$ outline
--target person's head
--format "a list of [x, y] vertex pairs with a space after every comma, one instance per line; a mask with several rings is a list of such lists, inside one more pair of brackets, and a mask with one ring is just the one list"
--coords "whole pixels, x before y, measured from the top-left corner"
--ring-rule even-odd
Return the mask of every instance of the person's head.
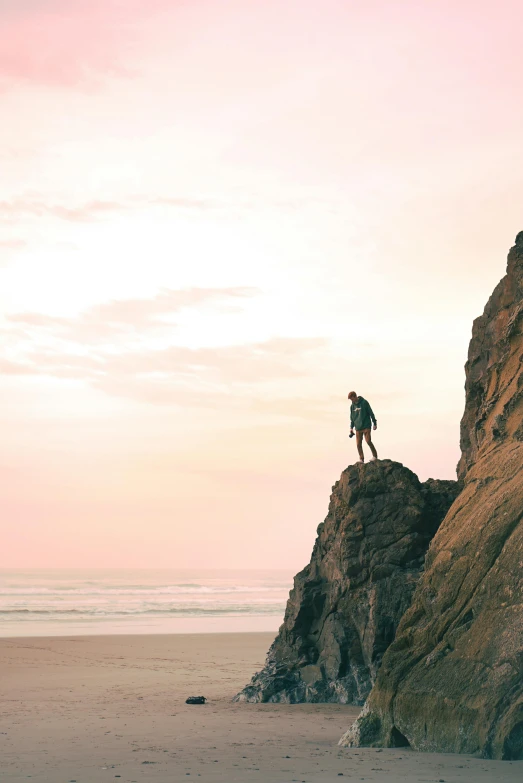
[[358, 396], [355, 391], [351, 391], [348, 395], [348, 399], [352, 402], [353, 402], [357, 401], [358, 397]]

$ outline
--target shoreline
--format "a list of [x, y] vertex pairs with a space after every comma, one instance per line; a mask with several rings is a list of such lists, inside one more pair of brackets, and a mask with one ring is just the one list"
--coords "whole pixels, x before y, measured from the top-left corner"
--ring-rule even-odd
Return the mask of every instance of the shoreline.
[[[520, 783], [523, 773], [523, 762], [496, 762], [465, 756], [415, 753], [409, 749], [342, 749], [336, 744], [362, 708], [336, 704], [262, 704], [232, 703], [233, 697], [262, 665], [274, 635], [270, 633], [222, 633], [210, 634], [169, 634], [50, 637], [12, 637], [0, 639], [0, 753], [3, 783], [75, 781], [79, 783], [144, 783], [172, 783], [195, 778], [206, 783], [332, 783], [341, 779], [386, 783], [413, 783], [443, 780], [449, 783]], [[186, 705], [185, 698], [201, 694], [209, 700], [205, 705]]]
[[169, 631], [141, 633], [133, 632], [118, 632], [98, 634], [99, 633], [81, 634], [61, 634], [59, 635], [47, 634], [27, 636], [23, 635], [11, 636], [0, 636], [0, 642], [4, 641], [22, 640], [26, 641], [31, 640], [40, 640], [45, 639], [49, 640], [58, 639], [87, 639], [94, 638], [98, 639], [106, 637], [109, 638], [119, 638], [127, 636], [139, 638], [146, 637], [162, 637], [170, 636], [174, 637], [183, 636], [201, 636], [210, 635], [214, 636], [225, 635], [223, 636], [236, 635], [240, 636], [247, 635], [271, 635], [271, 631], [200, 631], [194, 632], [190, 631], [182, 633]]
[[283, 615], [260, 616], [252, 615], [241, 616], [193, 617], [177, 617], [166, 619], [148, 619], [141, 622], [133, 618], [118, 621], [113, 619], [84, 621], [61, 623], [51, 620], [39, 621], [28, 621], [24, 629], [23, 623], [17, 623], [16, 629], [6, 627], [7, 623], [0, 623], [0, 639], [15, 638], [56, 638], [120, 636], [150, 636], [237, 633], [266, 633], [276, 635], [283, 621]]
[[170, 631], [160, 632], [156, 631], [152, 632], [133, 632], [93, 633], [77, 634], [73, 633], [55, 634], [41, 634], [8, 636], [0, 635], [0, 647], [3, 641], [10, 642], [51, 641], [55, 640], [60, 641], [77, 641], [93, 639], [99, 640], [104, 639], [120, 639], [128, 637], [134, 639], [176, 637], [227, 636], [264, 636], [271, 637], [273, 640], [279, 629], [275, 631], [237, 631], [233, 630], [227, 631], [192, 631], [176, 632]]

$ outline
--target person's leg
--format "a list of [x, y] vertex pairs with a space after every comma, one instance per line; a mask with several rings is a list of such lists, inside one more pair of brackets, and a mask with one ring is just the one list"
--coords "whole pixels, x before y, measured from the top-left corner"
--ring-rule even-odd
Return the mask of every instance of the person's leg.
[[356, 442], [358, 453], [359, 453], [360, 461], [364, 462], [364, 457], [362, 443], [363, 435], [363, 431], [360, 431], [356, 430]]
[[367, 444], [370, 448], [374, 458], [377, 459], [378, 457], [377, 452], [373, 443], [372, 444], [371, 431], [370, 429], [365, 429], [364, 432], [365, 439]]

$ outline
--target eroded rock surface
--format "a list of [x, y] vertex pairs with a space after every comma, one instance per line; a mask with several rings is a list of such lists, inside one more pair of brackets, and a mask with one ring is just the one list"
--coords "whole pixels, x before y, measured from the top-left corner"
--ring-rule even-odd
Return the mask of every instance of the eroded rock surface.
[[465, 486], [447, 514], [428, 551], [425, 570], [391, 646], [387, 650], [375, 685], [360, 717], [340, 742], [345, 745], [393, 747], [408, 744], [417, 750], [471, 753], [499, 759], [523, 759], [523, 304], [523, 231], [509, 254], [507, 274], [497, 286], [482, 315], [474, 323], [466, 371], [466, 404], [461, 429], [462, 456], [457, 470]]
[[458, 491], [457, 482], [429, 480], [422, 485], [414, 473], [396, 462], [384, 460], [347, 467], [334, 487], [327, 516], [319, 529], [310, 564], [296, 576], [287, 606], [284, 622], [268, 654], [265, 667], [237, 697], [238, 701], [265, 702], [337, 702], [362, 705], [375, 680], [383, 655], [393, 639], [400, 619], [410, 604], [429, 543]]

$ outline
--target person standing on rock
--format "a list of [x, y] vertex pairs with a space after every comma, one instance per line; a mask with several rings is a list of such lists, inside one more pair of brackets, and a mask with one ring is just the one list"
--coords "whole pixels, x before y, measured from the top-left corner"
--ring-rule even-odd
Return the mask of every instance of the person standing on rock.
[[375, 431], [377, 428], [377, 420], [368, 401], [351, 390], [348, 395], [348, 399], [351, 401], [350, 418], [350, 437], [354, 436], [354, 428], [356, 431], [356, 443], [359, 456], [361, 463], [365, 462], [362, 443], [363, 436], [373, 455], [372, 460], [376, 460], [378, 456], [371, 437], [371, 422]]

